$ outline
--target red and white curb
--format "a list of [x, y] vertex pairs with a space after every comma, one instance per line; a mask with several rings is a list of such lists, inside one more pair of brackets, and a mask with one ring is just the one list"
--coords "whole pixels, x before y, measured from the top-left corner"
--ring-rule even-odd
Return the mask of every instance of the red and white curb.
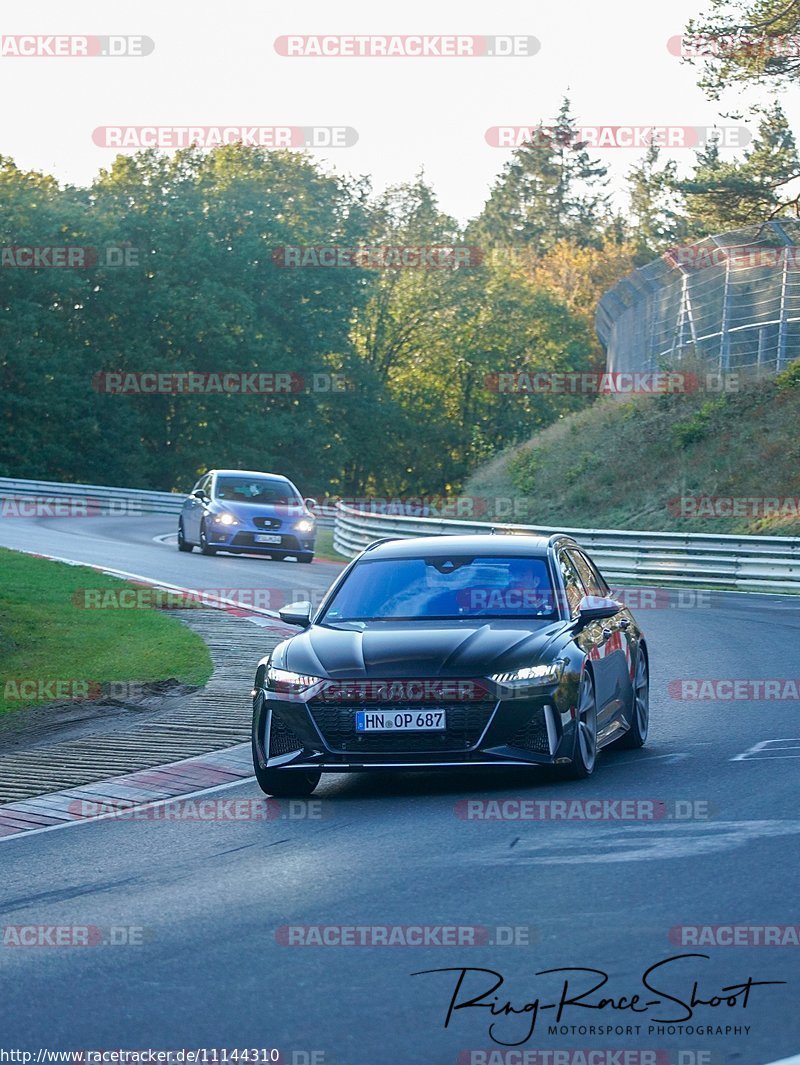
[[[13, 802], [0, 806], [0, 843], [10, 839], [92, 821], [138, 816], [139, 812], [168, 806], [176, 799], [185, 800], [239, 784], [253, 776], [252, 758], [250, 744], [245, 743], [214, 752], [72, 788]], [[169, 811], [165, 810], [159, 819], [170, 820]], [[180, 814], [186, 820], [188, 811], [185, 807]], [[193, 818], [204, 820], [202, 812]]]
[[[167, 804], [176, 797], [186, 798], [235, 785], [253, 775], [250, 744], [240, 744], [203, 755], [77, 787], [0, 805], [0, 842], [10, 839], [90, 821], [119, 817], [124, 809], [145, 809]], [[288, 636], [297, 630], [282, 623], [275, 612], [259, 607], [243, 607], [234, 600], [206, 595], [198, 591], [126, 571], [33, 551], [22, 551], [29, 555], [73, 566], [80, 566], [136, 584], [189, 595], [203, 595], [203, 606], [216, 609], [263, 627], [270, 627]], [[87, 810], [104, 808], [112, 813], [85, 814]]]

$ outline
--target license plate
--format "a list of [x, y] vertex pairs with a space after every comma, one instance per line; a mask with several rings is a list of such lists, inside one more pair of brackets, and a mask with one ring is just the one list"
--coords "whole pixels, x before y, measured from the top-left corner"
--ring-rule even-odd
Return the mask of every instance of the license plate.
[[446, 712], [442, 710], [438, 711], [370, 711], [365, 710], [356, 712], [356, 732], [409, 731], [442, 731], [446, 729]]
[[257, 534], [253, 537], [256, 543], [269, 544], [280, 544], [282, 537], [279, 535]]

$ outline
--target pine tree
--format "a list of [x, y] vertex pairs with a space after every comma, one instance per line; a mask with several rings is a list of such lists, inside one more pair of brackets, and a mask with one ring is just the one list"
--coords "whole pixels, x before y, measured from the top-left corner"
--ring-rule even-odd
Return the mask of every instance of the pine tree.
[[637, 260], [647, 262], [666, 248], [681, 242], [686, 236], [681, 200], [675, 188], [677, 180], [677, 167], [674, 160], [669, 160], [661, 167], [659, 145], [651, 144], [641, 161], [630, 170], [626, 178], [629, 191], [629, 208], [631, 237], [636, 247]]
[[787, 185], [800, 174], [800, 160], [794, 138], [780, 105], [776, 103], [762, 114], [757, 135], [741, 162], [726, 162], [722, 160], [718, 144], [712, 141], [697, 154], [694, 172], [691, 178], [676, 182], [675, 188], [685, 195], [688, 229], [693, 238], [762, 222], [790, 211], [797, 201], [786, 198], [784, 194]]
[[487, 245], [522, 245], [534, 251], [544, 252], [560, 240], [572, 238], [583, 245], [599, 244], [610, 219], [609, 196], [607, 192], [607, 167], [590, 157], [585, 144], [579, 140], [579, 131], [568, 101], [565, 97], [553, 126], [548, 128], [541, 125], [533, 129], [530, 143], [516, 149], [494, 186], [483, 212], [474, 228]]

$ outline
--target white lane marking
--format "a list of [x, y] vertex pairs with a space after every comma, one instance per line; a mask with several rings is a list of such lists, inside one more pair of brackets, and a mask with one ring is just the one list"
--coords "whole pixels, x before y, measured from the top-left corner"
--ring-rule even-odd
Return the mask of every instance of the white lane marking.
[[781, 754], [776, 752], [785, 751], [800, 751], [800, 738], [784, 738], [761, 741], [731, 759], [731, 761], [738, 761], [775, 758], [800, 758], [800, 754]]
[[168, 533], [152, 537], [153, 542], [165, 544], [169, 542], [176, 543], [177, 541], [177, 533]]
[[475, 854], [473, 860], [481, 864], [504, 865], [514, 863], [557, 865], [603, 864], [650, 861], [685, 860], [750, 846], [755, 842], [800, 834], [800, 822], [787, 820], [731, 822], [715, 820], [699, 822], [652, 821], [608, 828], [598, 833], [596, 823], [574, 823], [541, 835], [534, 834], [509, 850], [506, 845], [499, 851], [495, 848]]
[[212, 607], [217, 605], [240, 610], [245, 609], [249, 612], [280, 620], [279, 613], [267, 609], [249, 605], [245, 606], [235, 600], [223, 597], [209, 595], [201, 589], [192, 589], [127, 571], [111, 568], [103, 565], [84, 562], [34, 551], [19, 549], [14, 549], [24, 553], [74, 566], [83, 566], [108, 575], [138, 581], [153, 587], [166, 590], [202, 596], [205, 603]]
[[[51, 831], [107, 820], [128, 821], [136, 818], [113, 812], [111, 813], [85, 818], [79, 818], [41, 827], [36, 829], [24, 830], [12, 835], [0, 837], [1, 844]], [[136, 805], [130, 809], [137, 811], [159, 807], [172, 803], [177, 803], [182, 801], [244, 784], [250, 783], [255, 780], [255, 776], [246, 776], [238, 779], [202, 789]]]
[[[616, 760], [612, 763], [604, 763], [602, 772], [604, 773], [617, 768], [626, 768], [632, 765], [637, 765], [641, 763], [659, 760], [663, 761], [667, 764], [677, 763], [691, 757], [688, 753], [678, 752], [660, 755], [639, 755], [633, 751], [630, 757], [623, 759]], [[617, 752], [609, 751], [609, 754]]]

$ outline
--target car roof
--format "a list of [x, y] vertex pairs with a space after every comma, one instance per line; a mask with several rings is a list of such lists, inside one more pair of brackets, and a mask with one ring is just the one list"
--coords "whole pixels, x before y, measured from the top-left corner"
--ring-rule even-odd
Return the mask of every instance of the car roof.
[[277, 480], [288, 481], [290, 479], [283, 475], [263, 471], [241, 470], [231, 469], [220, 469], [216, 470], [210, 470], [205, 476], [209, 474], [219, 475], [269, 477]]
[[378, 541], [366, 549], [369, 558], [417, 558], [421, 556], [447, 557], [453, 555], [475, 555], [485, 557], [546, 557], [550, 545], [555, 541], [569, 538], [558, 536], [542, 536], [522, 534], [492, 534], [488, 525], [487, 532], [483, 534], [424, 536]]

